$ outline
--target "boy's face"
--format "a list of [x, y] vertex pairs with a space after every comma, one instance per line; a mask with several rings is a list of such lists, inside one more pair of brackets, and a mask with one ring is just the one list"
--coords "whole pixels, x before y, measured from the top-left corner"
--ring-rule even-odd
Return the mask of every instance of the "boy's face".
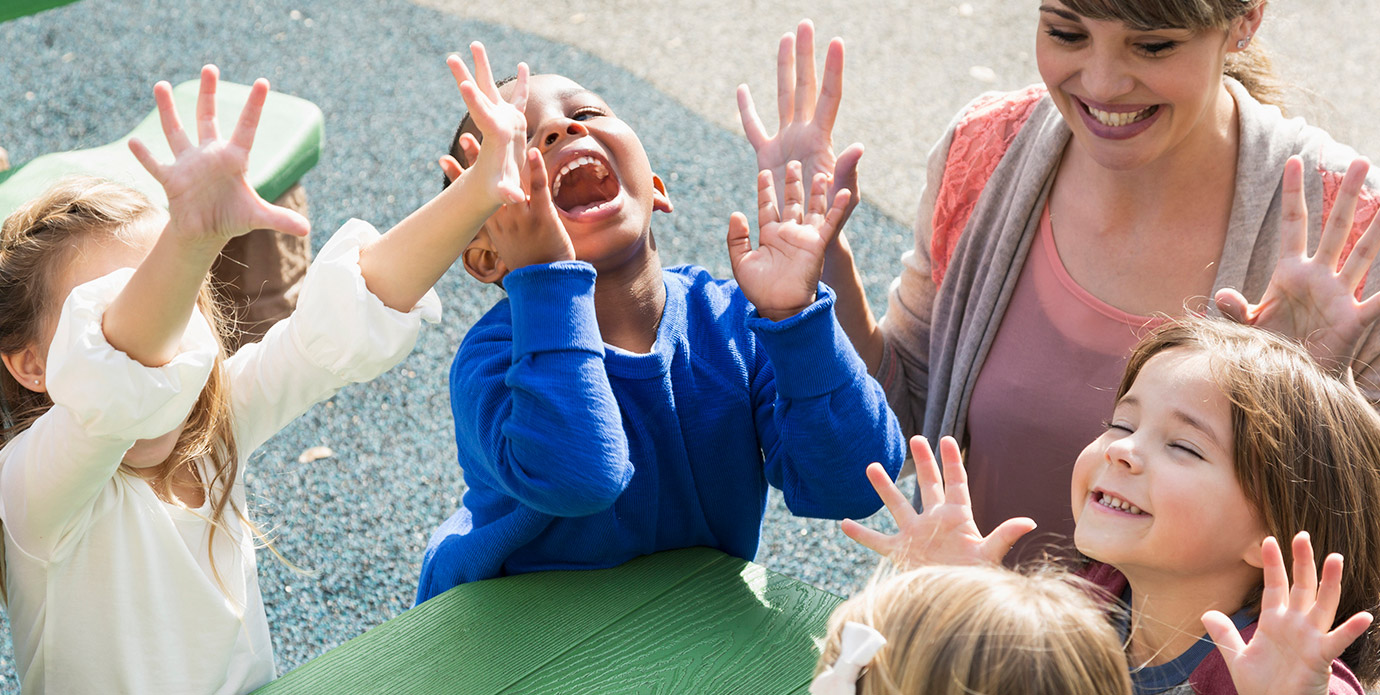
[[[530, 78], [526, 114], [530, 147], [538, 148], [543, 157], [554, 202], [578, 259], [587, 261], [600, 270], [617, 266], [650, 251], [650, 218], [653, 211], [669, 212], [671, 207], [661, 180], [653, 174], [647, 155], [634, 131], [596, 94], [560, 75], [535, 75]], [[507, 99], [515, 85], [508, 83], [499, 90]]]

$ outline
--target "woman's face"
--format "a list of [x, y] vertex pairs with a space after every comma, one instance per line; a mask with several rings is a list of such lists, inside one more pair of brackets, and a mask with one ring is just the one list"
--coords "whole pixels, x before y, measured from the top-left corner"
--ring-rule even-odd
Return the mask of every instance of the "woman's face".
[[1036, 51], [1039, 70], [1052, 98], [1072, 130], [1075, 143], [1098, 164], [1111, 170], [1132, 170], [1184, 150], [1209, 145], [1214, 137], [1230, 137], [1235, 107], [1221, 77], [1226, 53], [1235, 47], [1235, 34], [1244, 31], [1244, 20], [1238, 20], [1231, 29], [1196, 30], [1168, 28], [1146, 31], [1135, 29], [1119, 21], [1095, 20], [1076, 14], [1058, 0], [1045, 0], [1041, 5]]

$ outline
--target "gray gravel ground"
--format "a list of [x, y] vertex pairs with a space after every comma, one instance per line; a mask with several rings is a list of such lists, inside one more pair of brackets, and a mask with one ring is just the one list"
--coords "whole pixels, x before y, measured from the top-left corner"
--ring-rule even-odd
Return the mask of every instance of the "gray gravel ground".
[[[327, 145], [322, 161], [306, 178], [317, 248], [345, 219], [358, 216], [386, 229], [439, 190], [436, 162], [458, 120], [461, 103], [443, 59], [476, 38], [490, 47], [496, 66], [526, 60], [538, 71], [562, 72], [599, 92], [638, 130], [656, 169], [665, 178], [678, 211], [654, 221], [664, 263], [699, 263], [724, 276], [729, 270], [723, 240], [730, 211], [753, 209], [754, 161], [742, 137], [710, 124], [626, 71], [576, 49], [496, 25], [466, 20], [397, 0], [348, 5], [322, 0], [230, 4], [208, 0], [86, 1], [1, 25], [0, 141], [17, 164], [46, 152], [96, 146], [120, 137], [152, 108], [152, 82], [191, 80], [206, 61], [219, 64], [224, 79], [247, 83], [266, 75], [277, 89], [315, 101], [326, 115]], [[314, 574], [295, 574], [260, 552], [261, 579], [278, 658], [283, 672], [400, 613], [411, 604], [422, 549], [430, 531], [456, 507], [463, 489], [455, 457], [445, 378], [455, 348], [468, 327], [501, 296], [455, 269], [438, 286], [447, 310], [443, 324], [426, 328], [415, 352], [400, 366], [371, 384], [354, 386], [308, 413], [253, 455], [247, 478], [255, 515], [274, 529], [279, 551]], [[789, 519], [778, 494], [772, 501], [760, 559], [769, 566], [836, 592], [849, 594], [871, 571], [871, 559], [839, 534], [833, 522]], [[870, 288], [878, 298], [908, 234], [903, 225], [866, 206], [851, 224], [877, 231], [862, 255], [882, 260]], [[0, 657], [0, 691], [17, 691], [10, 649]], [[335, 457], [302, 466], [298, 453], [320, 444], [334, 449]]]

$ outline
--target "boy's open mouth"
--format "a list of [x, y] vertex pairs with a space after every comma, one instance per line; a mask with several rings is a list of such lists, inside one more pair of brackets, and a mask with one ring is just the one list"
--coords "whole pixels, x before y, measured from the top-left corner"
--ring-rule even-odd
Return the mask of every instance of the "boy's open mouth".
[[551, 190], [553, 202], [562, 211], [571, 215], [577, 215], [598, 209], [618, 197], [620, 187], [616, 177], [612, 176], [605, 162], [591, 155], [581, 155], [565, 163], [553, 178]]

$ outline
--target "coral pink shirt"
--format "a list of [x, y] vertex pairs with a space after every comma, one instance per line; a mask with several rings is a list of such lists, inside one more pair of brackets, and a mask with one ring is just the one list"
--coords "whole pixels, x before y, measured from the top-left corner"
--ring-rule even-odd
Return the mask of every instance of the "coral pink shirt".
[[1026, 559], [1030, 546], [1064, 542], [1073, 537], [1070, 486], [1073, 463], [1083, 448], [1100, 434], [1113, 409], [1117, 389], [1131, 349], [1145, 332], [1162, 320], [1129, 314], [1105, 303], [1083, 289], [1068, 275], [1055, 246], [1049, 212], [1046, 207], [1009, 305], [975, 383], [967, 420], [968, 445], [966, 459], [976, 522], [984, 534], [1011, 516], [1030, 516], [1039, 526], [1008, 559]]

